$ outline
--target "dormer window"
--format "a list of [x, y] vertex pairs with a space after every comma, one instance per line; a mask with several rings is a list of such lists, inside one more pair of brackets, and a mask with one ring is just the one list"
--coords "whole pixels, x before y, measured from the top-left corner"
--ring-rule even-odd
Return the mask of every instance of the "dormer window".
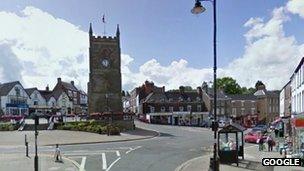
[[188, 102], [191, 102], [191, 98], [189, 96], [187, 99]]
[[162, 98], [161, 97], [160, 102], [164, 102], [165, 100], [166, 99]]
[[197, 96], [196, 101], [200, 102], [198, 101], [201, 101], [201, 99], [202, 98], [198, 97]]

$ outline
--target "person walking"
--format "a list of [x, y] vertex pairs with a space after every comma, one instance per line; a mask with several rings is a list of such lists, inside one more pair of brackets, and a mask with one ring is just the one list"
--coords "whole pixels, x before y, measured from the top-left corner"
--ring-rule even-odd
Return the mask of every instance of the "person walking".
[[271, 136], [272, 135], [268, 135], [266, 141], [268, 145], [268, 149], [269, 153], [271, 151], [273, 151], [273, 140]]
[[56, 144], [55, 154], [54, 158], [55, 156], [55, 162], [61, 162], [62, 161], [61, 152], [58, 144]]
[[260, 136], [257, 141], [257, 142], [259, 145], [259, 151], [263, 151], [263, 142], [264, 144], [262, 137], [263, 136]]

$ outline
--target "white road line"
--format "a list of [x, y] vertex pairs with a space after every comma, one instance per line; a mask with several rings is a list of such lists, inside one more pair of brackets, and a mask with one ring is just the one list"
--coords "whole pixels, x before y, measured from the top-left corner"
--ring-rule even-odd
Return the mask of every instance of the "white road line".
[[106, 157], [105, 153], [102, 153], [102, 168], [103, 170], [107, 170], [107, 166]]
[[138, 146], [134, 148], [129, 148], [131, 149], [127, 151], [126, 154], [127, 154], [137, 149], [141, 148], [141, 146]]
[[118, 151], [116, 151], [116, 154], [119, 158], [120, 156], [120, 152]]
[[105, 170], [108, 171], [109, 171], [113, 165], [121, 159], [121, 157], [118, 158], [110, 165], [108, 169]]
[[81, 166], [80, 164], [80, 169], [78, 170], [84, 170], [86, 161], [86, 157], [82, 157]]

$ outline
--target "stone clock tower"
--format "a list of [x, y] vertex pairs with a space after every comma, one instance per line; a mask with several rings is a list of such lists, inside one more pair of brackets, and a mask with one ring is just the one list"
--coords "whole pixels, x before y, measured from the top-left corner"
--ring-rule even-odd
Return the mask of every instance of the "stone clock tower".
[[122, 110], [121, 83], [121, 63], [120, 40], [120, 34], [118, 25], [115, 37], [108, 37], [104, 36], [102, 37], [93, 35], [92, 26], [90, 23], [89, 34], [89, 40], [90, 44], [89, 51], [89, 71], [88, 96], [88, 111], [90, 114], [95, 113], [100, 113], [112, 110], [113, 114], [122, 113], [123, 109]]

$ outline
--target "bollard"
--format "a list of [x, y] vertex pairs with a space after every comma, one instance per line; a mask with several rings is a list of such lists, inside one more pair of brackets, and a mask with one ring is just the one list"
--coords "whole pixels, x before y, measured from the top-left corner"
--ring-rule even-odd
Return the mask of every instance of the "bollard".
[[28, 152], [28, 142], [26, 142], [25, 146], [26, 144], [26, 157], [29, 157]]

